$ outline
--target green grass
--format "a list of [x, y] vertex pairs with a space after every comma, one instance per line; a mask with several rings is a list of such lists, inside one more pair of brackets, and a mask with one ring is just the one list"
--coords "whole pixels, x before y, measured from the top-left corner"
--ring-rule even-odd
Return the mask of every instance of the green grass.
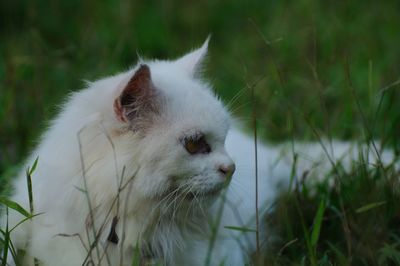
[[397, 265], [400, 259], [399, 244], [400, 246], [399, 213], [398, 203], [400, 199], [399, 188], [399, 172], [395, 171], [393, 165], [388, 165], [384, 167], [371, 168], [361, 164], [354, 164], [351, 170], [346, 171], [338, 166], [339, 173], [326, 176], [328, 180], [339, 176], [341, 182], [332, 189], [324, 183], [312, 188], [306, 185], [301, 185], [294, 193], [283, 193], [278, 200], [274, 211], [266, 220], [272, 232], [277, 232], [276, 235], [271, 235], [272, 242], [265, 256], [265, 265]]
[[[138, 54], [151, 58], [174, 58], [199, 45], [212, 33], [209, 62], [206, 75], [227, 104], [238, 98], [229, 105], [233, 113], [251, 127], [251, 113], [254, 106], [256, 110], [259, 134], [263, 139], [273, 142], [293, 140], [317, 140], [320, 135], [338, 139], [368, 142], [372, 139], [380, 139], [385, 146], [399, 153], [400, 147], [400, 48], [400, 21], [398, 1], [254, 1], [135, 1], [65, 1], [0, 1], [0, 189], [7, 193], [10, 180], [45, 128], [47, 121], [57, 113], [57, 106], [68, 93], [82, 88], [84, 79], [91, 80], [118, 72], [134, 64]], [[390, 168], [363, 169], [355, 166], [351, 171], [340, 170], [341, 180], [340, 188], [330, 189], [322, 185], [316, 188], [318, 193], [295, 192], [282, 195], [275, 210], [268, 219], [279, 234], [264, 262], [268, 265], [378, 265], [394, 265], [399, 263], [400, 244], [398, 228], [400, 209], [397, 188], [399, 175]], [[346, 213], [348, 228], [343, 227], [342, 214]], [[253, 102], [250, 87], [254, 87], [255, 100]]]

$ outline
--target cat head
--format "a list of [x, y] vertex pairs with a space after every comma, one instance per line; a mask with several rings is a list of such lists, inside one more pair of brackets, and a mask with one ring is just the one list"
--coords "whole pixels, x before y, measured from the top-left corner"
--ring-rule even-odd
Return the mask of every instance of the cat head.
[[210, 86], [201, 80], [199, 76], [204, 59], [207, 53], [208, 39], [200, 48], [176, 60], [170, 61], [141, 61], [137, 67], [128, 73], [113, 104], [115, 117], [119, 122], [119, 126], [125, 129], [128, 135], [135, 136], [134, 149], [139, 150], [135, 160], [139, 167], [134, 182], [135, 186], [143, 197], [156, 198], [161, 198], [173, 193], [187, 199], [200, 198], [204, 199], [217, 194], [229, 181], [235, 169], [235, 165], [225, 150], [225, 140], [230, 124], [230, 117], [223, 105], [214, 95]]

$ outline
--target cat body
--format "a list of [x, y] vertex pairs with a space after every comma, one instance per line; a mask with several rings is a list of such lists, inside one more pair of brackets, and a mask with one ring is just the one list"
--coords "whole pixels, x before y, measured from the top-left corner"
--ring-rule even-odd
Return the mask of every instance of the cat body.
[[[204, 213], [220, 192], [229, 182], [236, 166], [226, 151], [224, 144], [230, 124], [230, 117], [221, 102], [214, 97], [209, 86], [196, 77], [207, 49], [207, 41], [201, 48], [175, 61], [152, 61], [140, 62], [135, 68], [123, 73], [88, 84], [88, 88], [71, 95], [58, 116], [52, 123], [26, 165], [30, 165], [38, 155], [39, 161], [32, 178], [32, 185], [34, 212], [41, 214], [17, 227], [12, 236], [15, 247], [26, 250], [29, 263], [34, 261], [29, 257], [36, 257], [44, 265], [80, 265], [92, 262], [96, 265], [130, 265], [136, 248], [140, 247], [141, 257], [155, 258], [167, 264], [174, 260], [175, 250], [183, 249], [186, 231], [207, 232], [207, 214]], [[15, 181], [13, 199], [29, 211], [29, 202], [25, 177], [22, 173]], [[17, 213], [11, 212], [8, 218], [10, 226], [17, 224], [23, 217]]]
[[[38, 165], [32, 177], [33, 202], [35, 217], [19, 225], [11, 235], [15, 248], [27, 250], [24, 265], [31, 265], [35, 256], [44, 266], [83, 265], [126, 265], [130, 265], [138, 252], [142, 263], [153, 260], [169, 265], [245, 265], [256, 248], [255, 233], [231, 229], [235, 227], [256, 228], [254, 140], [244, 134], [235, 126], [229, 130], [232, 122], [229, 114], [223, 105], [213, 94], [209, 85], [197, 78], [207, 47], [207, 41], [202, 47], [174, 61], [144, 61], [126, 72], [90, 83], [87, 88], [70, 96], [57, 117], [43, 136], [38, 147], [27, 161], [27, 167], [39, 156]], [[288, 185], [292, 172], [293, 152], [306, 154], [299, 157], [299, 173], [316, 168], [315, 161], [321, 161], [317, 166], [326, 170], [330, 168], [327, 152], [319, 144], [295, 146], [282, 154], [283, 146], [258, 145], [259, 208], [260, 218], [267, 212], [278, 192], [278, 184]], [[29, 211], [29, 201], [24, 171], [15, 181], [12, 199]], [[356, 153], [348, 153], [349, 145], [337, 142], [333, 158], [356, 157]], [[23, 216], [10, 210], [8, 222], [12, 226], [23, 220]]]

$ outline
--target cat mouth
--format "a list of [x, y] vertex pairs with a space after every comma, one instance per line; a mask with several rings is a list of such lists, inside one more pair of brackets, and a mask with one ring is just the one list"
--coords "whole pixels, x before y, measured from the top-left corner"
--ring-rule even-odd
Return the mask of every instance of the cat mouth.
[[161, 199], [166, 198], [175, 198], [175, 197], [183, 199], [190, 201], [206, 201], [211, 200], [220, 195], [223, 189], [228, 186], [229, 182], [223, 182], [215, 185], [210, 188], [200, 188], [192, 187], [187, 190], [187, 185], [183, 185], [179, 186], [178, 184], [174, 183], [172, 185], [161, 197]]
[[197, 191], [191, 191], [185, 195], [185, 198], [189, 200], [202, 199], [208, 199], [216, 197], [219, 195], [225, 186], [222, 184], [220, 185], [218, 185], [212, 188], [207, 190]]
[[[176, 189], [171, 189], [164, 195], [169, 195], [174, 194], [176, 198], [177, 197], [182, 197], [182, 198], [190, 201], [195, 200], [201, 200], [199, 201], [211, 199], [217, 197], [221, 192], [225, 186], [222, 184], [214, 187], [210, 189], [204, 190], [192, 190], [188, 192], [182, 192], [175, 188]], [[167, 196], [163, 196], [160, 198], [164, 198]]]

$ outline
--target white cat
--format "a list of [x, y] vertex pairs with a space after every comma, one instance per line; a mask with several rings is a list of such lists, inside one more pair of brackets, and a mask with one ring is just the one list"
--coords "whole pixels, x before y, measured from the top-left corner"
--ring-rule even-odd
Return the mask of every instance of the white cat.
[[[30, 256], [35, 257], [44, 265], [80, 265], [92, 262], [96, 265], [131, 265], [135, 247], [139, 247], [143, 257], [149, 256], [174, 265], [177, 251], [185, 248], [185, 233], [192, 237], [192, 232], [205, 230], [209, 215], [205, 213], [220, 191], [228, 184], [235, 169], [235, 165], [225, 149], [224, 143], [230, 124], [230, 117], [221, 102], [214, 97], [209, 86], [196, 77], [207, 50], [207, 41], [201, 48], [175, 61], [142, 61], [132, 70], [88, 84], [88, 88], [70, 96], [59, 115], [53, 122], [27, 163], [31, 165], [35, 157], [39, 155], [39, 162], [33, 178], [34, 211], [42, 214], [21, 225], [13, 232], [12, 239], [16, 248], [25, 249], [27, 253], [27, 263], [33, 262]], [[15, 182], [15, 191], [12, 199], [29, 209], [29, 203], [25, 176], [22, 172]], [[12, 227], [24, 217], [11, 211], [9, 221]]]
[[[126, 72], [90, 83], [86, 89], [71, 95], [26, 164], [30, 166], [38, 155], [39, 162], [32, 178], [34, 211], [41, 214], [22, 224], [12, 234], [12, 241], [16, 248], [26, 250], [24, 265], [32, 265], [34, 256], [45, 266], [84, 265], [130, 265], [139, 251], [142, 264], [154, 260], [167, 265], [244, 265], [255, 250], [256, 241], [255, 232], [244, 232], [225, 228], [230, 226], [255, 228], [255, 176], [254, 141], [235, 128], [230, 130], [231, 119], [223, 104], [213, 95], [211, 87], [198, 77], [202, 62], [207, 52], [208, 39], [202, 47], [174, 61], [142, 61], [134, 68]], [[269, 147], [260, 145], [258, 149], [259, 171], [259, 201], [260, 217], [264, 214], [277, 194], [276, 183], [289, 180], [292, 163], [292, 151], [284, 154], [281, 147]], [[325, 170], [329, 168], [326, 152], [318, 145], [301, 145], [295, 150], [301, 153], [308, 149], [307, 155], [299, 158], [299, 171], [314, 169], [314, 161], [320, 160]], [[29, 210], [29, 201], [24, 171], [15, 181], [13, 199]], [[348, 145], [335, 142], [336, 152], [332, 158], [355, 157], [356, 153], [348, 153]], [[24, 218], [17, 213], [10, 211], [9, 222], [12, 227]]]

